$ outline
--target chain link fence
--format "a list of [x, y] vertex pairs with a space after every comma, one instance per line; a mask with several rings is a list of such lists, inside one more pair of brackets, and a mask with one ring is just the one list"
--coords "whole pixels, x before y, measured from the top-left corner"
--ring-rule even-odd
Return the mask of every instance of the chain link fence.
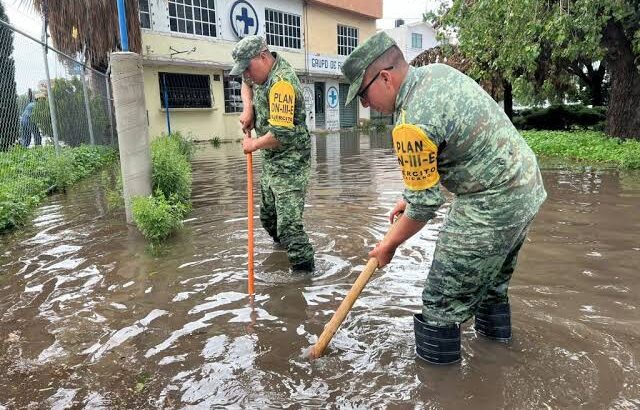
[[47, 170], [42, 167], [52, 155], [57, 155], [68, 147], [77, 147], [84, 144], [117, 146], [117, 139], [109, 78], [107, 74], [99, 72], [83, 64], [79, 59], [73, 58], [45, 45], [42, 41], [0, 20], [0, 184], [8, 185], [18, 169], [20, 176], [38, 178]]

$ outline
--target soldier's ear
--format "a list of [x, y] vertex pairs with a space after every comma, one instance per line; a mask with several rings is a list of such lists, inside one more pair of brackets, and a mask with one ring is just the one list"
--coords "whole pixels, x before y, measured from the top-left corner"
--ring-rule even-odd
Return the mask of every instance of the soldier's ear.
[[390, 72], [386, 70], [382, 70], [380, 73], [380, 76], [383, 82], [385, 82], [385, 85], [387, 85], [391, 84], [391, 74]]

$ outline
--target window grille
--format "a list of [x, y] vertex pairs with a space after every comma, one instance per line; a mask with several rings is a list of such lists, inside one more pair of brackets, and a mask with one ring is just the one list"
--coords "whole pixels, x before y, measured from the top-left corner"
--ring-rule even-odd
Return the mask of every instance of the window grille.
[[243, 108], [243, 105], [241, 97], [241, 89], [242, 81], [241, 77], [237, 76], [229, 76], [230, 71], [224, 71], [223, 81], [224, 87], [225, 109], [225, 113], [229, 113], [242, 112]]
[[159, 72], [159, 87], [161, 103], [162, 108], [166, 108], [167, 101], [170, 108], [212, 108], [212, 103], [210, 81], [209, 75], [199, 75]]
[[149, 0], [138, 0], [140, 24], [141, 28], [150, 29], [151, 27], [151, 17], [149, 5]]
[[192, 34], [213, 37], [217, 35], [216, 19], [215, 0], [168, 0], [170, 30], [176, 32]]
[[297, 49], [301, 49], [301, 17], [296, 15], [270, 9], [265, 9], [265, 23], [267, 44], [275, 46]]
[[347, 26], [341, 25], [337, 25], [337, 34], [338, 54], [346, 56], [350, 54], [358, 45], [358, 39], [359, 35], [358, 28]]

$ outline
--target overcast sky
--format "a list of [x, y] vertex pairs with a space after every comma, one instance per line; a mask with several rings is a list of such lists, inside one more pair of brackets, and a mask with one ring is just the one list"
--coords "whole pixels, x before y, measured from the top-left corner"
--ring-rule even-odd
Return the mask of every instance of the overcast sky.
[[435, 10], [441, 2], [438, 0], [383, 0], [383, 18], [377, 21], [377, 28], [384, 29], [393, 28], [396, 19], [404, 19], [406, 23], [416, 22], [422, 20], [422, 15], [427, 9], [431, 10]]
[[32, 9], [25, 6], [17, 6], [20, 4], [19, 0], [0, 0], [5, 7], [5, 11], [12, 25], [27, 33], [36, 37], [40, 38], [42, 28], [40, 19], [36, 13]]
[[[44, 59], [42, 47], [37, 43], [17, 33], [14, 36], [14, 51], [13, 55], [15, 63], [15, 77], [18, 94], [23, 94], [30, 88], [36, 90], [38, 87], [38, 83], [46, 78], [44, 66]], [[23, 6], [18, 6], [20, 0], [0, 0], [5, 7], [5, 11], [11, 24], [20, 30], [38, 39], [41, 39], [42, 24], [40, 19], [34, 11]], [[48, 58], [51, 77], [65, 76], [66, 70], [54, 55], [53, 53], [49, 53]]]

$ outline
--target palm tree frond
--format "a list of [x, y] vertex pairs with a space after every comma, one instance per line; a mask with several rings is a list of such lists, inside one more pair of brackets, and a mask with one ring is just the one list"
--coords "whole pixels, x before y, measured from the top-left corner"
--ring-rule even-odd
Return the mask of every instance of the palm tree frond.
[[[32, 5], [39, 14], [47, 17], [49, 29], [54, 46], [63, 52], [73, 55], [84, 52], [87, 63], [97, 69], [104, 70], [107, 66], [109, 53], [120, 49], [120, 40], [117, 7], [116, 0], [20, 0], [21, 5]], [[125, 0], [126, 8], [129, 44], [130, 51], [141, 53], [141, 36], [138, 11], [138, 0]]]

